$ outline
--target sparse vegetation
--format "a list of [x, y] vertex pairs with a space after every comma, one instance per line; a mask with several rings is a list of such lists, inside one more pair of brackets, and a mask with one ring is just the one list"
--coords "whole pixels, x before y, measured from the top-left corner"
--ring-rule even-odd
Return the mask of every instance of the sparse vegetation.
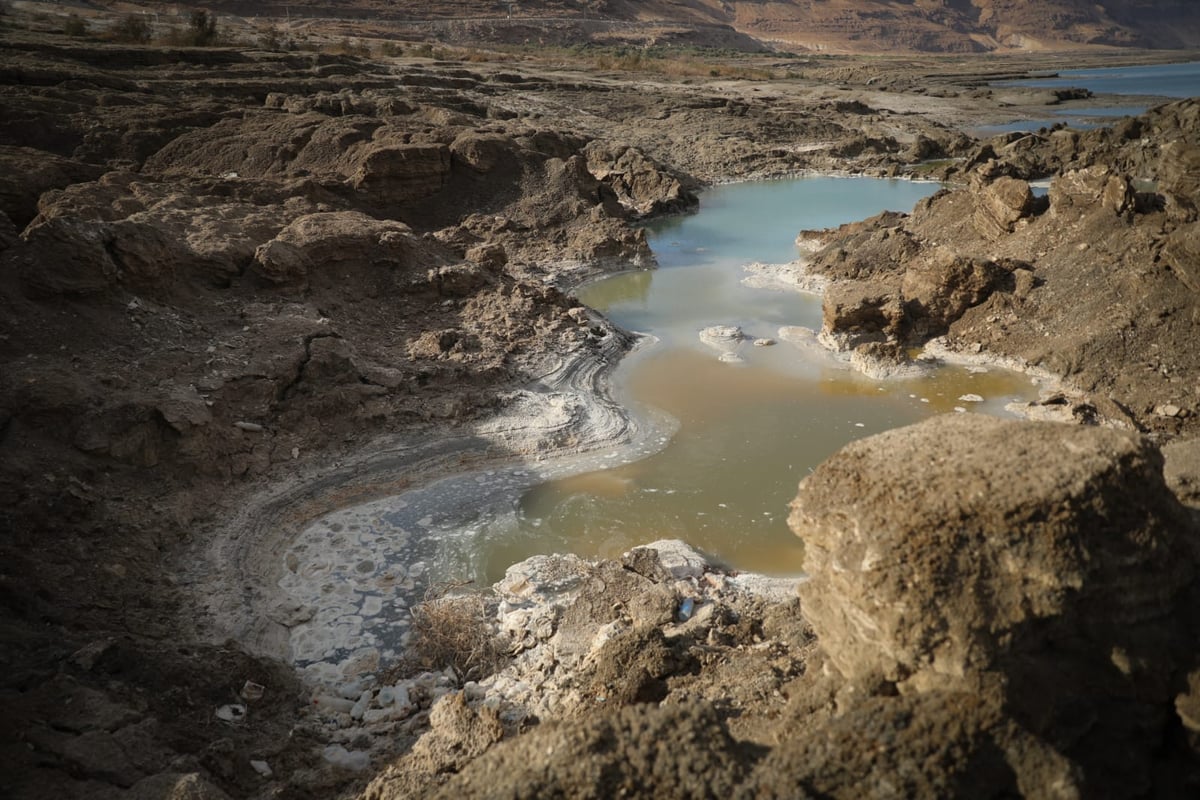
[[730, 64], [731, 55], [718, 51], [708, 52], [691, 49], [657, 48], [618, 48], [593, 56], [593, 62], [597, 69], [604, 70], [634, 72], [646, 72], [679, 77], [696, 77], [700, 76], [744, 79], [749, 80], [768, 80], [777, 77], [772, 70], [741, 64]]
[[204, 10], [197, 10], [190, 13], [186, 27], [181, 30], [177, 28], [171, 28], [163, 38], [166, 43], [181, 46], [210, 46], [218, 43], [219, 38], [216, 16]]
[[321, 48], [323, 52], [335, 55], [343, 55], [361, 57], [366, 58], [371, 56], [371, 51], [369, 46], [365, 43], [359, 40], [348, 37], [344, 37], [338, 42]]
[[82, 38], [88, 36], [90, 31], [87, 22], [74, 13], [68, 15], [64, 24], [63, 33], [68, 36], [76, 38]]
[[462, 681], [480, 679], [498, 670], [507, 659], [503, 639], [495, 634], [489, 622], [482, 596], [478, 594], [446, 594], [459, 586], [452, 584], [432, 588], [424, 602], [412, 608], [412, 637], [409, 644], [409, 654], [399, 669], [404, 672], [453, 668]]
[[110, 30], [111, 37], [117, 41], [144, 44], [149, 42], [151, 38], [151, 26], [142, 14], [130, 13], [122, 17]]

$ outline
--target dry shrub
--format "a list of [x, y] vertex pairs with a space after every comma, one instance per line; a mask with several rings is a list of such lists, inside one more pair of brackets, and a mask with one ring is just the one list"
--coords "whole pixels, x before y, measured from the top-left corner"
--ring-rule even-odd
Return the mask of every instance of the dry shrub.
[[144, 44], [149, 43], [151, 36], [151, 27], [144, 15], [130, 13], [125, 15], [110, 28], [110, 37], [117, 41]]
[[70, 13], [64, 23], [63, 31], [64, 35], [76, 38], [87, 37], [90, 31], [87, 22], [74, 13]]
[[370, 46], [365, 43], [347, 36], [344, 36], [341, 40], [335, 43], [331, 43], [321, 47], [321, 52], [331, 55], [351, 56], [365, 58], [369, 58], [371, 54]]
[[430, 588], [425, 601], [412, 608], [412, 633], [407, 654], [401, 669], [409, 673], [452, 667], [462, 681], [481, 679], [501, 669], [508, 659], [504, 640], [493, 631], [482, 594], [446, 594], [463, 584], [444, 584]]

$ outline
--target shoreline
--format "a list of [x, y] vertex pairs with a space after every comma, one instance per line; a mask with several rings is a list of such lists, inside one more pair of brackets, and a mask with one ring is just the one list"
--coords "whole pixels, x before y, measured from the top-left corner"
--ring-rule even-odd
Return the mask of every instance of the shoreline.
[[[528, 485], [650, 456], [667, 446], [665, 442], [647, 451], [637, 451], [639, 444], [669, 430], [672, 423], [637, 415], [612, 393], [611, 377], [638, 350], [640, 333], [621, 331], [592, 308], [588, 315], [601, 320], [613, 334], [609, 340], [621, 345], [599, 356], [580, 351], [576, 360], [568, 354], [548, 354], [544, 357], [559, 360], [559, 368], [510, 393], [510, 407], [461, 431], [452, 429], [440, 432], [438, 441], [422, 446], [388, 437], [358, 456], [337, 461], [332, 473], [313, 468], [312, 474], [258, 493], [247, 503], [262, 510], [242, 512], [236, 519], [218, 527], [225, 532], [214, 538], [202, 560], [210, 564], [231, 563], [254, 565], [229, 578], [229, 597], [240, 595], [232, 587], [243, 583], [272, 588], [250, 602], [242, 598], [244, 624], [230, 624], [240, 613], [230, 610], [228, 602], [218, 603], [214, 626], [230, 631], [254, 651], [294, 663], [287, 640], [291, 626], [279, 621], [297, 616], [293, 598], [278, 586], [286, 568], [281, 553], [322, 517], [426, 492], [447, 481], [468, 479], [481, 473], [529, 471]], [[972, 354], [949, 349], [941, 336], [922, 347], [936, 363], [919, 363], [922, 373], [946, 364], [1000, 368], [1027, 377], [1038, 386], [1041, 400], [1060, 392], [1077, 401], [1085, 395], [1045, 369], [1035, 368], [1018, 359], [991, 354]], [[783, 265], [748, 264], [767, 273], [789, 270], [799, 275], [800, 284], [772, 274], [776, 289], [822, 296], [830, 280], [808, 272], [803, 258]], [[813, 338], [839, 364], [879, 381], [902, 380], [913, 376], [904, 370], [875, 372], [815, 332]], [[530, 425], [544, 416], [551, 399], [565, 392], [582, 406], [559, 427], [547, 428]], [[591, 281], [642, 269], [612, 270], [600, 265], [573, 265], [564, 273], [572, 278], [576, 289]], [[1053, 418], [1050, 414], [1038, 415], [1036, 402], [1005, 409], [1023, 419]], [[823, 177], [872, 177], [860, 174], [809, 173]], [[241, 530], [271, 531], [262, 537], [233, 533]], [[1106, 420], [1106, 424], [1128, 428], [1124, 420]], [[595, 426], [598, 415], [608, 423]], [[200, 591], [207, 598], [219, 593]], [[1068, 413], [1060, 421], [1073, 422]]]

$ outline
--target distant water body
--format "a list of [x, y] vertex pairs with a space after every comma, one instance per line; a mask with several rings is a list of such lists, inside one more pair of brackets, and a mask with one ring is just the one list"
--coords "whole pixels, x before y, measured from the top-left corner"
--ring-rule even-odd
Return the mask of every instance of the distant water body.
[[[1056, 76], [992, 83], [992, 87], [1055, 88], [1084, 88], [1096, 95], [1140, 97], [1186, 98], [1200, 96], [1200, 61], [1185, 63], [1071, 70], [1059, 71]], [[1150, 107], [1146, 102], [1129, 104], [1077, 107], [1053, 111], [1053, 116], [975, 128], [972, 133], [984, 136], [1016, 131], [1034, 130], [1062, 123], [1077, 129], [1087, 129], [1110, 124], [1117, 118], [1142, 114]]]
[[1093, 69], [1066, 70], [1058, 72], [1056, 76], [993, 83], [992, 86], [1002, 87], [1061, 88], [1075, 87], [1087, 89], [1096, 94], [1133, 95], [1180, 98], [1200, 96], [1200, 61], [1186, 63], [1117, 67]]

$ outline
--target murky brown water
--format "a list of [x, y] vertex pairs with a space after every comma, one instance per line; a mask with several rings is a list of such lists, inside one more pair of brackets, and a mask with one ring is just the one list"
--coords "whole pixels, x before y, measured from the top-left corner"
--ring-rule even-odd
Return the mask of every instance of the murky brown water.
[[568, 550], [583, 555], [615, 556], [634, 545], [660, 538], [681, 538], [743, 569], [779, 574], [800, 570], [804, 546], [786, 527], [787, 507], [801, 478], [825, 458], [853, 439], [956, 410], [1003, 414], [1006, 402], [1036, 397], [1036, 389], [1024, 376], [997, 370], [980, 373], [950, 366], [929, 377], [878, 382], [784, 342], [772, 347], [738, 346], [743, 363], [722, 363], [717, 351], [699, 342], [698, 330], [711, 325], [738, 325], [751, 337], [777, 337], [780, 325], [820, 326], [820, 300], [797, 293], [754, 289], [742, 285], [743, 265], [754, 261], [783, 262], [796, 257], [793, 241], [798, 230], [838, 224], [889, 208], [906, 210], [937, 186], [891, 181], [825, 178], [723, 187], [706, 194], [700, 214], [665, 221], [650, 232], [660, 269], [612, 277], [584, 289], [579, 298], [631, 329], [652, 333], [659, 340], [623, 363], [616, 379], [631, 403], [663, 410], [679, 421], [679, 429], [665, 450], [634, 463], [541, 484], [524, 493], [502, 536], [487, 537], [488, 565], [509, 564], [540, 552]]
[[[792, 574], [802, 569], [803, 544], [787, 530], [786, 515], [799, 481], [827, 456], [854, 439], [947, 411], [1002, 413], [1007, 401], [1037, 394], [1026, 377], [1004, 372], [946, 368], [928, 377], [883, 382], [866, 379], [821, 350], [792, 345], [777, 334], [781, 326], [820, 326], [820, 300], [794, 291], [770, 291], [743, 286], [745, 263], [792, 261], [796, 232], [867, 217], [885, 208], [906, 210], [936, 186], [863, 179], [808, 179], [722, 187], [705, 194], [701, 213], [661, 222], [651, 233], [660, 269], [615, 276], [581, 291], [580, 297], [624, 326], [655, 337], [620, 365], [614, 378], [619, 399], [647, 422], [631, 447], [572, 458], [492, 466], [443, 478], [405, 493], [333, 512], [310, 524], [283, 555], [288, 568], [280, 585], [299, 606], [315, 608], [313, 619], [292, 629], [293, 658], [315, 682], [337, 682], [374, 660], [390, 661], [403, 651], [409, 630], [408, 608], [439, 582], [468, 580], [483, 587], [501, 578], [507, 567], [531, 556], [555, 552], [615, 556], [635, 545], [666, 537], [681, 538], [736, 567], [771, 574]], [[740, 363], [722, 362], [719, 351], [701, 342], [697, 332], [711, 325], [739, 325], [749, 337], [781, 338], [776, 346], [736, 345]], [[664, 415], [676, 420], [674, 435]]]

